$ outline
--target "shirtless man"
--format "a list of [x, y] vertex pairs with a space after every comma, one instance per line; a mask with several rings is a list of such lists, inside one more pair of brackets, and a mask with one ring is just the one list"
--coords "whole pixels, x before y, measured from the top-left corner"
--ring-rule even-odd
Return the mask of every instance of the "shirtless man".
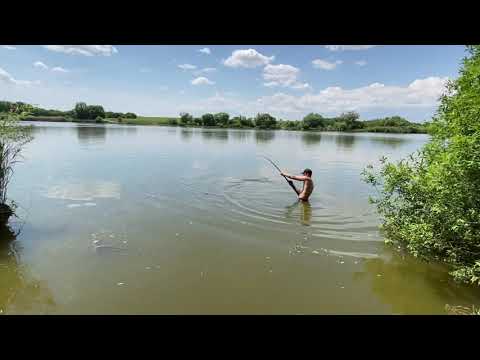
[[312, 170], [311, 170], [307, 168], [302, 172], [303, 176], [298, 176], [290, 175], [284, 172], [280, 174], [288, 178], [299, 181], [303, 181], [303, 187], [301, 191], [295, 188], [296, 191], [298, 195], [298, 199], [302, 201], [308, 201], [309, 196], [310, 196], [313, 191], [314, 187], [314, 184], [312, 178], [311, 179], [312, 174]]

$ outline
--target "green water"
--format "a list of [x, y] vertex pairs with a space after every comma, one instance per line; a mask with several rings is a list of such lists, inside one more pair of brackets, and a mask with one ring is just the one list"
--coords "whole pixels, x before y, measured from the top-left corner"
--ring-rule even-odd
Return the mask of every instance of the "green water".
[[[381, 155], [400, 158], [418, 149], [428, 138], [424, 135], [350, 134], [236, 130], [208, 130], [159, 127], [107, 126], [36, 123], [34, 140], [26, 147], [23, 163], [18, 165], [9, 194], [19, 205], [18, 218], [11, 221], [12, 233], [0, 233], [0, 312], [4, 314], [400, 314], [443, 314], [445, 305], [480, 305], [479, 289], [453, 284], [441, 266], [422, 263], [386, 248], [377, 229], [379, 221], [367, 199], [372, 189], [361, 181], [360, 172], [369, 163], [377, 164]], [[305, 167], [312, 168], [316, 187], [309, 204], [297, 203], [292, 189], [260, 155], [267, 155], [289, 172], [298, 173]]]

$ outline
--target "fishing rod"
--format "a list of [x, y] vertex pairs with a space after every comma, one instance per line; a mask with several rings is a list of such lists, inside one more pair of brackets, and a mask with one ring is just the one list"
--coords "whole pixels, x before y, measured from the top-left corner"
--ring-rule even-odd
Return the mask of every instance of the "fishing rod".
[[288, 179], [285, 175], [283, 175], [281, 170], [272, 160], [265, 156], [261, 156], [264, 158], [268, 161], [280, 172], [281, 176], [283, 176], [289, 185], [290, 185], [297, 195], [298, 195], [298, 192], [296, 188], [293, 183], [293, 181], [289, 180]]

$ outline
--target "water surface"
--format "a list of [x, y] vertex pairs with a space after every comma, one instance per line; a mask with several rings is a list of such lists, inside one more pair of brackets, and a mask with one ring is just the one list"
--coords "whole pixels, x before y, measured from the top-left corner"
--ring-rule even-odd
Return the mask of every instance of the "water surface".
[[[274, 131], [187, 129], [183, 128], [35, 123], [35, 140], [26, 147], [24, 163], [19, 164], [10, 188], [10, 197], [20, 205], [18, 218], [11, 222], [13, 232], [1, 233], [0, 262], [0, 309], [1, 313], [68, 314], [417, 314], [444, 313], [445, 305], [480, 305], [480, 294], [477, 289], [452, 283], [441, 266], [423, 263], [386, 248], [377, 229], [380, 220], [367, 200], [373, 189], [361, 181], [360, 171], [369, 163], [377, 164], [382, 154], [397, 160], [420, 148], [428, 140], [426, 135], [315, 133]], [[292, 190], [261, 155], [267, 155], [288, 171], [299, 174], [304, 167], [312, 168], [316, 187], [309, 204], [298, 203]]]

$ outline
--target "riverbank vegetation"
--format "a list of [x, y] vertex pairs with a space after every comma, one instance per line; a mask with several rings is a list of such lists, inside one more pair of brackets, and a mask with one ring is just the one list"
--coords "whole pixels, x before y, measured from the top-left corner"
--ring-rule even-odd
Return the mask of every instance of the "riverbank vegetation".
[[187, 113], [181, 113], [179, 118], [157, 117], [138, 117], [135, 119], [106, 119], [110, 122], [137, 125], [162, 125], [188, 127], [207, 127], [226, 128], [247, 129], [251, 128], [264, 129], [277, 129], [303, 131], [330, 131], [363, 132], [418, 133], [427, 133], [427, 126], [423, 124], [413, 123], [403, 118], [397, 116], [365, 121], [359, 121], [360, 115], [355, 112], [348, 112], [334, 118], [325, 118], [319, 114], [313, 113], [309, 114], [299, 121], [293, 121], [277, 119], [269, 114], [258, 114], [252, 118], [241, 116], [230, 117], [227, 113], [222, 112], [214, 114], [207, 113], [199, 117], [195, 117]]
[[45, 109], [21, 102], [16, 102], [0, 101], [0, 113], [7, 113], [13, 115], [18, 116], [20, 120], [31, 121], [40, 121], [63, 122], [71, 121], [72, 122], [107, 122], [107, 118], [113, 121], [121, 122], [124, 119], [136, 119], [137, 115], [133, 113], [125, 113], [105, 111], [102, 105], [88, 105], [84, 102], [80, 102], [75, 105], [75, 108], [69, 111], [64, 111], [49, 109]]
[[82, 102], [76, 104], [75, 108], [69, 111], [51, 110], [44, 109], [20, 102], [14, 103], [3, 101], [0, 104], [0, 113], [5, 112], [17, 114], [23, 120], [31, 121], [74, 122], [91, 122], [136, 125], [174, 126], [191, 127], [209, 127], [246, 129], [250, 128], [265, 129], [277, 129], [303, 131], [377, 132], [390, 133], [426, 133], [428, 129], [427, 124], [413, 123], [399, 116], [388, 117], [380, 119], [362, 121], [359, 114], [355, 112], [345, 112], [336, 117], [327, 118], [317, 113], [310, 113], [301, 120], [288, 120], [278, 119], [267, 113], [259, 114], [251, 118], [243, 116], [231, 116], [224, 112], [213, 114], [208, 113], [197, 117], [187, 113], [181, 113], [179, 117], [142, 117], [132, 113], [125, 113], [105, 111], [101, 105], [88, 105]]
[[10, 216], [13, 215], [15, 208], [15, 202], [8, 203], [7, 192], [10, 181], [14, 171], [15, 164], [19, 161], [23, 147], [27, 143], [32, 140], [31, 127], [20, 125], [17, 117], [12, 114], [4, 113], [0, 115], [0, 226], [4, 226]]
[[450, 273], [456, 280], [480, 285], [480, 77], [480, 45], [468, 46], [469, 55], [462, 62], [459, 78], [449, 83], [436, 115], [430, 125], [431, 140], [420, 150], [406, 159], [393, 163], [383, 157], [381, 170], [375, 171], [371, 166], [364, 170], [365, 180], [377, 188], [379, 194], [371, 200], [376, 206], [383, 219], [382, 227], [388, 242], [401, 246], [414, 255], [427, 260], [440, 261], [448, 265], [451, 269]]

